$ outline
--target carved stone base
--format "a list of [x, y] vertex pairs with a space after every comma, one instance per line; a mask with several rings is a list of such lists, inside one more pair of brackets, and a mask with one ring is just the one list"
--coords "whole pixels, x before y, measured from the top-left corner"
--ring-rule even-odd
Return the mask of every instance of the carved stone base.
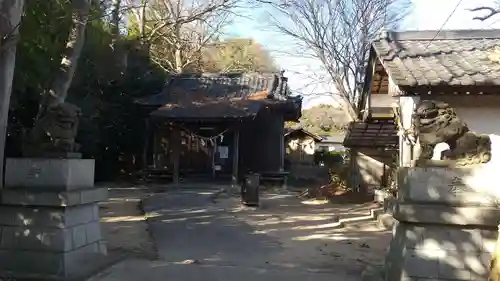
[[462, 280], [487, 281], [491, 259], [498, 233], [497, 226], [500, 221], [497, 193], [492, 190], [498, 188], [491, 176], [488, 181], [480, 177], [482, 171], [487, 171], [487, 167], [451, 168], [442, 165], [441, 167], [425, 167], [401, 168], [398, 172], [398, 197], [393, 206], [393, 215], [394, 219], [393, 236], [385, 263], [385, 281], [441, 280], [445, 281]]
[[396, 221], [393, 231], [393, 237], [388, 254], [386, 258], [385, 281], [441, 280], [445, 281], [458, 280], [488, 280], [490, 262], [497, 234], [496, 229], [470, 229], [458, 228], [452, 225], [417, 225]]
[[94, 161], [87, 159], [6, 159], [6, 187], [2, 192], [0, 208], [0, 229], [2, 234], [0, 240], [0, 276], [10, 277], [16, 279], [57, 280], [69, 280], [94, 273], [106, 259], [106, 246], [101, 233], [98, 202], [107, 199], [107, 190], [93, 187]]

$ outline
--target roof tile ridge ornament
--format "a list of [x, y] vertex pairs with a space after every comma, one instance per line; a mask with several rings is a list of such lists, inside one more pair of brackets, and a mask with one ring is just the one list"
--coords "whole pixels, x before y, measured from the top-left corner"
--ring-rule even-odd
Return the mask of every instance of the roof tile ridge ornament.
[[268, 93], [267, 98], [270, 99], [274, 99], [276, 98], [277, 90], [279, 87], [281, 83], [281, 74], [282, 76], [281, 72], [279, 77], [276, 73], [274, 74], [273, 75], [273, 80], [269, 88], [268, 89]]
[[385, 40], [389, 41], [393, 41], [394, 39], [393, 32], [389, 30], [384, 27], [377, 33], [377, 35], [375, 39], [377, 41]]
[[280, 82], [281, 82], [279, 90], [280, 98], [282, 100], [283, 100], [287, 99], [288, 95], [287, 90], [288, 92], [288, 77], [284, 76], [285, 71], [283, 68], [280, 72]]

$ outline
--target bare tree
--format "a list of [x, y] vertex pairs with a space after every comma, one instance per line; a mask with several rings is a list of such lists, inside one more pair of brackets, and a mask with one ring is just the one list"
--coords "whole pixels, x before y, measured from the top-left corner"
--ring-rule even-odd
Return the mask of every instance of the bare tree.
[[[180, 0], [141, 0], [140, 4], [138, 9], [134, 9], [133, 17], [139, 27], [140, 33], [144, 41], [150, 45], [151, 56], [152, 60], [169, 72], [175, 72], [180, 73], [188, 69], [194, 64], [198, 63], [201, 56], [202, 48], [205, 46], [220, 33], [222, 27], [229, 22], [229, 19], [232, 12], [239, 0], [196, 0], [192, 1]], [[129, 0], [129, 5], [135, 2]]]
[[204, 71], [211, 72], [274, 72], [278, 71], [272, 58], [267, 50], [260, 44], [254, 40], [245, 38], [229, 38], [223, 41], [217, 41], [205, 47], [203, 51], [203, 61], [200, 68]]
[[64, 102], [65, 101], [75, 73], [80, 55], [85, 41], [85, 33], [89, 15], [91, 0], [72, 0], [73, 8], [72, 15], [72, 25], [68, 37], [65, 50], [61, 60], [59, 72], [57, 73], [50, 89], [46, 92], [38, 114], [38, 118], [42, 116], [48, 107], [55, 106]]
[[347, 116], [352, 120], [357, 119], [357, 113], [356, 102], [361, 91], [365, 73], [365, 67], [369, 51], [370, 43], [383, 28], [395, 29], [407, 13], [411, 3], [407, 0], [339, 0], [335, 1], [325, 0], [292, 0], [287, 2], [285, 7], [277, 9], [282, 13], [273, 17], [274, 24], [279, 31], [298, 43], [302, 52], [309, 49], [310, 55], [321, 62], [321, 66], [326, 74], [326, 80], [336, 98], [340, 101]]
[[4, 151], [10, 101], [15, 64], [16, 54], [16, 49], [18, 38], [19, 26], [21, 22], [21, 16], [23, 11], [24, 1], [22, 0], [0, 0], [0, 186], [3, 186], [3, 177]]
[[121, 18], [121, 11], [122, 1], [120, 0], [112, 0], [112, 9], [111, 20], [110, 20], [112, 40], [112, 46], [114, 50], [116, 48], [116, 44], [120, 36], [119, 29]]

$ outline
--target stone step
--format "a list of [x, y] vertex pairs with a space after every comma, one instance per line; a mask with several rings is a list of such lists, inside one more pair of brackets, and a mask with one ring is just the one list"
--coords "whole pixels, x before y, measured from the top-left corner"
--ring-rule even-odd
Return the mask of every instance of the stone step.
[[363, 222], [376, 221], [377, 217], [381, 214], [383, 213], [383, 207], [378, 207], [380, 208], [376, 208], [370, 209], [369, 213], [364, 214], [362, 215], [358, 213], [359, 214], [353, 215], [339, 216], [337, 221], [338, 227], [339, 228], [345, 227], [347, 223], [348, 224], [352, 223]]
[[380, 228], [385, 229], [392, 229], [394, 223], [394, 219], [392, 215], [387, 213], [382, 213], [384, 214], [380, 214], [377, 218], [377, 223]]

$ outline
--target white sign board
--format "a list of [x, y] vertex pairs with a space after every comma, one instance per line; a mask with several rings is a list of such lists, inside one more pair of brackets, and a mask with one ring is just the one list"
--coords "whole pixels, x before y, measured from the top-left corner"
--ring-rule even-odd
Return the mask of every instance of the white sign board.
[[229, 151], [227, 146], [219, 146], [218, 149], [219, 157], [222, 159], [227, 159], [228, 157]]

